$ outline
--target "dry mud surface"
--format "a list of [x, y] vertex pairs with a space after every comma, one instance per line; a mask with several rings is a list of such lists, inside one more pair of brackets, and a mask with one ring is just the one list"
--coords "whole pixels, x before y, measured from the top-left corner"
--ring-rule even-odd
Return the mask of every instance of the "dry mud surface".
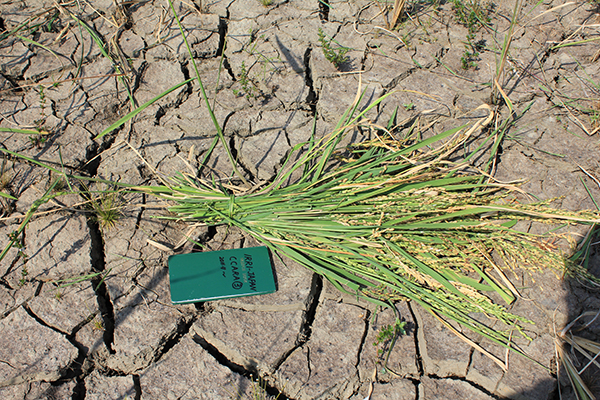
[[[557, 278], [552, 272], [513, 276], [527, 301], [519, 301], [513, 310], [535, 321], [525, 350], [543, 366], [511, 355], [508, 373], [459, 339], [414, 304], [396, 304], [408, 330], [394, 346], [384, 375], [374, 342], [378, 329], [395, 320], [391, 310], [375, 313], [371, 306], [341, 295], [318, 277], [287, 260], [274, 259], [279, 290], [271, 295], [180, 306], [170, 304], [166, 259], [190, 227], [151, 218], [162, 213], [147, 196], [124, 195], [122, 215], [113, 227], [100, 225], [80, 196], [70, 195], [42, 204], [24, 231], [22, 254], [14, 247], [0, 264], [0, 397], [7, 399], [212, 399], [251, 398], [257, 376], [262, 378], [269, 394], [284, 399], [365, 399], [375, 369], [379, 369], [371, 399], [553, 399], [574, 397], [565, 380], [557, 381], [553, 332], [584, 311], [598, 310], [600, 296], [577, 282]], [[489, 7], [490, 27], [474, 32], [480, 50], [469, 70], [461, 68], [469, 30], [458, 22], [451, 3], [410, 2], [398, 30], [389, 31], [377, 2], [360, 0], [287, 0], [275, 0], [267, 7], [257, 0], [174, 1], [217, 118], [249, 181], [271, 180], [290, 148], [308, 139], [316, 117], [316, 130], [320, 135], [330, 130], [353, 100], [360, 82], [366, 93], [364, 103], [396, 90], [369, 118], [383, 126], [397, 106], [397, 121], [435, 133], [473, 120], [480, 104], [490, 104], [497, 116], [482, 136], [509, 120], [494, 171], [500, 181], [527, 180], [521, 188], [543, 200], [560, 197], [556, 206], [572, 210], [594, 208], [591, 196], [600, 201], [599, 94], [599, 8], [594, 2], [526, 1], [518, 17], [508, 60], [499, 83], [520, 118], [511, 118], [507, 105], [495, 106], [492, 87], [504, 38], [508, 34], [514, 4], [500, 0]], [[44, 137], [0, 131], [0, 146], [68, 172], [134, 184], [157, 183], [157, 174], [166, 176], [198, 166], [216, 135], [196, 82], [189, 82], [142, 111], [131, 123], [97, 141], [93, 138], [132, 109], [126, 88], [140, 105], [195, 74], [181, 35], [166, 1], [64, 1], [1, 1], [0, 7], [0, 128], [42, 129], [50, 133]], [[49, 171], [23, 159], [2, 156], [2, 190], [18, 199], [1, 198], [0, 247], [3, 249], [34, 202], [44, 194], [55, 177]], [[253, 240], [228, 227], [193, 229], [191, 236], [212, 250], [252, 246]], [[351, 51], [339, 71], [324, 56], [318, 40], [318, 28]], [[208, 163], [213, 174], [228, 175], [231, 168], [222, 149], [218, 147]], [[28, 19], [36, 17], [37, 28], [5, 36]], [[58, 281], [84, 276], [93, 276], [58, 289]], [[107, 189], [103, 184], [90, 184], [90, 191]], [[175, 252], [193, 251], [190, 242]], [[503, 359], [503, 350], [488, 346]]]

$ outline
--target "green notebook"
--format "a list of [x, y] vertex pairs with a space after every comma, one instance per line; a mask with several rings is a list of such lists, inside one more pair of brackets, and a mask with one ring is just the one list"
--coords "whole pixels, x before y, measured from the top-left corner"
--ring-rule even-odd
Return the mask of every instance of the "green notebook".
[[271, 293], [276, 290], [272, 266], [268, 250], [265, 246], [248, 248], [176, 255], [170, 256], [168, 261], [170, 281], [171, 299], [173, 304], [200, 302], [211, 300]]

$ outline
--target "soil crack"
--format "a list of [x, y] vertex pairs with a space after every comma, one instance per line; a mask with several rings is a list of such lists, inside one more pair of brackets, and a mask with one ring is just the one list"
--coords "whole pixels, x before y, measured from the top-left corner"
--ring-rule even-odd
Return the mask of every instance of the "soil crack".
[[310, 66], [310, 62], [312, 50], [309, 46], [305, 51], [303, 59], [305, 72], [305, 84], [308, 88], [308, 94], [305, 100], [309, 107], [310, 113], [313, 117], [316, 115], [317, 111], [318, 96], [314, 88], [314, 84], [312, 76], [312, 71]]
[[413, 337], [415, 344], [415, 352], [416, 350], [415, 360], [419, 378], [424, 375], [424, 370], [423, 363], [419, 341], [419, 331], [420, 329], [417, 317], [414, 311], [410, 302], [407, 302], [407, 306], [410, 312], [414, 325], [414, 330]]
[[[234, 372], [250, 380], [255, 381], [260, 378], [259, 377], [258, 371], [255, 365], [248, 365], [244, 366], [235, 363], [230, 360], [214, 346], [197, 334], [193, 334], [192, 340], [198, 344], [206, 351], [220, 364]], [[281, 391], [264, 380], [261, 379], [261, 386], [266, 392], [268, 394], [280, 400], [295, 400], [288, 397]]]
[[[318, 274], [313, 274], [310, 291], [306, 302], [306, 306], [301, 325], [295, 344], [277, 359], [273, 364], [273, 370], [277, 371], [280, 367], [288, 358], [291, 354], [308, 342], [310, 338], [312, 330], [312, 325], [314, 322], [317, 308], [320, 302], [320, 298], [323, 286], [322, 278]], [[308, 366], [310, 377], [310, 362]]]
[[316, 0], [318, 1], [319, 11], [319, 17], [321, 21], [329, 21], [329, 10], [330, 6], [329, 4], [329, 0]]
[[[103, 339], [106, 347], [111, 354], [115, 353], [113, 347], [115, 322], [114, 309], [109, 293], [104, 281], [104, 275], [100, 274], [91, 279], [96, 296], [103, 323], [104, 329]], [[87, 223], [90, 231], [91, 243], [91, 248], [90, 255], [92, 267], [95, 271], [100, 273], [105, 271], [106, 266], [105, 261], [104, 243], [98, 222], [94, 221], [92, 217], [88, 217]]]

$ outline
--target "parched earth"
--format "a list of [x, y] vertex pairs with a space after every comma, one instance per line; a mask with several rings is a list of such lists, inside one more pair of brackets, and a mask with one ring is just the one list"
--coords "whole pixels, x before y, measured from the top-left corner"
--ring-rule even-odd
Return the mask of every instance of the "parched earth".
[[[214, 399], [259, 398], [258, 376], [269, 395], [284, 399], [365, 399], [373, 382], [371, 399], [529, 399], [575, 399], [565, 377], [557, 379], [554, 332], [585, 311], [598, 311], [600, 295], [581, 283], [558, 277], [554, 272], [516, 272], [511, 277], [523, 296], [511, 309], [535, 321], [524, 348], [538, 364], [511, 354], [507, 372], [451, 333], [433, 317], [411, 303], [396, 304], [408, 330], [394, 345], [384, 373], [375, 340], [379, 329], [395, 320], [392, 310], [380, 310], [339, 293], [319, 277], [288, 260], [274, 259], [279, 291], [269, 295], [178, 306], [170, 304], [167, 256], [195, 250], [185, 234], [212, 250], [253, 246], [253, 240], [230, 227], [193, 227], [151, 218], [165, 213], [153, 199], [142, 195], [102, 196], [97, 191], [111, 188], [104, 183], [88, 183], [89, 196], [63, 195], [40, 205], [17, 242], [0, 263], [0, 396], [5, 399]], [[365, 91], [363, 106], [386, 93], [393, 92], [368, 118], [384, 126], [396, 108], [398, 125], [419, 127], [426, 134], [469, 123], [482, 116], [479, 105], [488, 104], [496, 116], [479, 137], [504, 135], [494, 167], [495, 178], [503, 182], [526, 180], [520, 188], [541, 200], [554, 199], [555, 206], [572, 210], [591, 209], [600, 198], [600, 78], [599, 5], [590, 1], [525, 1], [518, 12], [506, 65], [500, 70], [502, 44], [509, 33], [515, 4], [507, 1], [482, 4], [477, 18], [490, 17], [486, 27], [472, 19], [471, 28], [462, 24], [455, 8], [475, 2], [409, 2], [395, 31], [386, 26], [392, 13], [376, 1], [276, 0], [265, 6], [258, 0], [176, 0], [174, 5], [183, 25], [202, 80], [233, 153], [250, 182], [271, 180], [291, 148], [309, 138], [315, 123], [317, 135], [330, 131], [361, 89]], [[216, 134], [196, 81], [188, 82], [150, 105], [119, 129], [97, 140], [96, 136], [133, 109], [127, 91], [139, 106], [196, 74], [173, 14], [166, 1], [79, 0], [62, 2], [8, 0], [0, 3], [0, 128], [0, 146], [64, 172], [133, 184], [157, 183], [159, 178], [199, 167]], [[30, 208], [48, 191], [58, 174], [31, 161], [2, 154], [0, 190], [16, 199], [1, 197], [0, 246], [4, 248]], [[348, 59], [338, 69], [325, 58], [318, 36], [321, 28], [332, 48], [346, 47]], [[220, 144], [210, 157], [205, 172], [224, 177], [232, 172], [227, 157]], [[113, 201], [122, 211], [113, 224], [92, 211]], [[598, 390], [597, 368], [592, 365], [585, 379]], [[482, 341], [482, 345], [504, 360], [504, 350]], [[592, 245], [591, 267], [598, 263], [598, 243]], [[593, 340], [597, 332], [592, 324], [585, 333]], [[574, 240], [580, 240], [586, 230], [576, 229]], [[44, 134], [22, 133], [18, 129], [38, 130]], [[357, 130], [357, 140], [371, 133]], [[502, 96], [511, 99], [513, 115]]]

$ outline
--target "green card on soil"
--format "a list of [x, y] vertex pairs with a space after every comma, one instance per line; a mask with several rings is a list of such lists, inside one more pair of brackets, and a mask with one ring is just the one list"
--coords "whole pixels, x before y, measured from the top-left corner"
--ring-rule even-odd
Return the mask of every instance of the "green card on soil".
[[171, 299], [173, 304], [199, 302], [227, 298], [256, 295], [271, 293], [276, 290], [272, 266], [268, 250], [265, 246], [239, 249], [183, 254], [170, 256], [168, 261], [170, 281]]

